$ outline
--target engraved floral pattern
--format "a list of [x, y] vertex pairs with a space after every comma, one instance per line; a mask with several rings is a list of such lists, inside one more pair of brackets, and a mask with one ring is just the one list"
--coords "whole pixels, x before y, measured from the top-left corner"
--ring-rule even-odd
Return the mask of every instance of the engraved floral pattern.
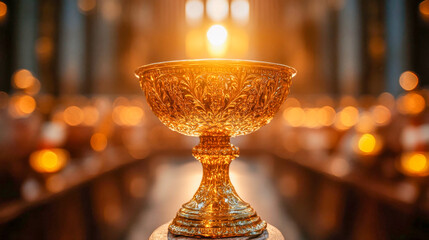
[[236, 136], [250, 133], [269, 123], [288, 94], [291, 80], [296, 70], [286, 66], [247, 61], [221, 60], [204, 60], [202, 61], [182, 61], [167, 63], [140, 68], [137, 73], [140, 79], [141, 86], [145, 93], [147, 100], [153, 111], [163, 123], [171, 129], [186, 135], [194, 136], [209, 135], [219, 135]]

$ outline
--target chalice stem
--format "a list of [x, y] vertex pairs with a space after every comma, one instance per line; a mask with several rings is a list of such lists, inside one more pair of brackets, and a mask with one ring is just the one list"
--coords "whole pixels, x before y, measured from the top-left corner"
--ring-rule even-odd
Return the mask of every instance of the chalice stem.
[[177, 235], [193, 236], [220, 237], [245, 236], [261, 234], [266, 227], [266, 223], [259, 218], [253, 208], [239, 197], [230, 181], [229, 174], [229, 166], [232, 160], [239, 155], [239, 149], [230, 143], [230, 136], [201, 136], [199, 144], [193, 148], [193, 156], [203, 164], [203, 177], [199, 188], [193, 197], [192, 200], [182, 206], [169, 228], [170, 232]]

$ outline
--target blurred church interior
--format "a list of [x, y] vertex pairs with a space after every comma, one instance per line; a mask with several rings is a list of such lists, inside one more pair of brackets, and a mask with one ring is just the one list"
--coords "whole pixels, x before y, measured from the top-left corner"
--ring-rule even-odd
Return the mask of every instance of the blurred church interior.
[[201, 166], [191, 155], [191, 150], [198, 142], [197, 138], [183, 136], [162, 125], [149, 109], [134, 72], [141, 65], [168, 60], [214, 58], [249, 59], [286, 64], [298, 70], [289, 96], [272, 122], [255, 133], [231, 139], [242, 153], [231, 165], [231, 179], [240, 195], [255, 208], [262, 218], [279, 229], [288, 240], [337, 240], [429, 239], [429, 21], [429, 0], [100, 0], [0, 0], [0, 239], [147, 239], [156, 228], [172, 219], [182, 204], [191, 198], [201, 179]]

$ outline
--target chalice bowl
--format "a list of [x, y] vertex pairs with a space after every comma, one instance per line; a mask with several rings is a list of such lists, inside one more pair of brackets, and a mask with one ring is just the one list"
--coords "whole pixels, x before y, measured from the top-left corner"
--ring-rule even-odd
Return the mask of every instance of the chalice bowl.
[[183, 205], [168, 228], [171, 234], [193, 237], [207, 237], [216, 238], [250, 236], [259, 235], [266, 229], [267, 225], [257, 214], [255, 210], [238, 196], [229, 178], [229, 165], [239, 154], [239, 149], [230, 143], [230, 138], [251, 133], [269, 123], [289, 93], [292, 78], [296, 73], [295, 69], [284, 65], [256, 61], [238, 60], [208, 59], [204, 60], [189, 60], [165, 62], [146, 65], [139, 68], [136, 73], [151, 109], [160, 120], [164, 124], [172, 130], [188, 136], [196, 136], [200, 137], [200, 143], [192, 149], [193, 156], [202, 163], [203, 175], [199, 188], [191, 200]]

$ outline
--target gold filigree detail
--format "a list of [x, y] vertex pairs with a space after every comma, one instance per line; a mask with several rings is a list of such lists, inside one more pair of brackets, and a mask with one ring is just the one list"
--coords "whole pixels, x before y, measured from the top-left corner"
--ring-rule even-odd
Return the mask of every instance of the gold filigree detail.
[[204, 61], [181, 61], [143, 67], [137, 71], [142, 88], [146, 94], [147, 100], [153, 111], [164, 124], [173, 130], [191, 136], [210, 135], [217, 132], [233, 137], [250, 133], [258, 129], [270, 121], [288, 94], [292, 76], [296, 71], [288, 66], [246, 61], [220, 60], [206, 60]]
[[229, 166], [232, 160], [238, 156], [239, 150], [229, 142], [231, 137], [247, 134], [257, 130], [264, 125], [270, 122], [289, 92], [291, 79], [295, 74], [295, 70], [287, 66], [262, 62], [233, 60], [189, 60], [153, 64], [142, 67], [136, 71], [150, 107], [157, 117], [167, 126], [173, 130], [189, 136], [200, 136], [200, 143], [193, 150], [193, 156], [203, 164], [203, 178], [200, 186], [193, 198], [181, 208], [169, 228], [173, 234], [189, 236], [220, 237], [247, 236], [262, 234], [267, 224], [259, 218], [253, 208], [238, 196], [229, 179]]

